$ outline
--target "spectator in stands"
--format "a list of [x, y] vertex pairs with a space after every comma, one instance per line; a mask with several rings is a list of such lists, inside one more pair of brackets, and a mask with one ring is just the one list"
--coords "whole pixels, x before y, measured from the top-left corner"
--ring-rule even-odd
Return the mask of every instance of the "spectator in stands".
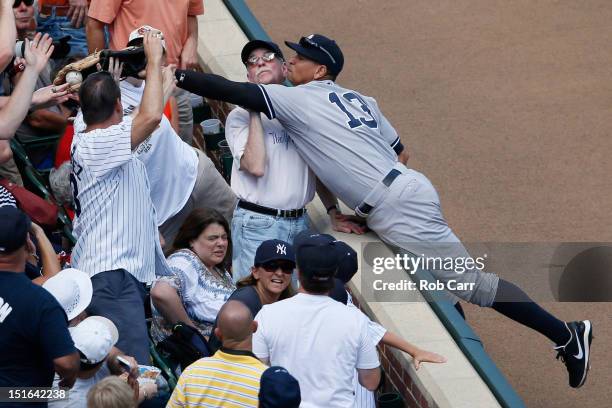
[[[33, 95], [37, 79], [39, 75], [45, 68], [53, 49], [51, 38], [46, 35], [37, 34], [33, 39], [30, 46], [30, 41], [26, 39], [25, 53], [23, 63], [25, 67], [12, 93], [10, 98], [3, 98], [0, 101], [0, 121], [3, 125], [0, 129], [0, 139], [8, 139], [12, 138], [15, 132], [27, 114], [33, 100]], [[48, 103], [51, 95], [52, 87], [44, 88], [43, 92], [48, 99], [34, 102]], [[65, 86], [61, 88], [62, 97], [66, 95]]]
[[[5, 140], [0, 140], [0, 179], [1, 179], [8, 175], [7, 173], [2, 171], [5, 163], [12, 161], [12, 157], [13, 157], [9, 142]], [[0, 185], [0, 207], [7, 206], [11, 206], [16, 207], [17, 205], [16, 201], [14, 197], [7, 189]]]
[[[131, 31], [143, 25], [151, 25], [159, 29], [164, 33], [168, 50], [167, 60], [168, 64], [175, 64], [184, 69], [198, 68], [197, 50], [198, 32], [197, 16], [204, 13], [203, 0], [175, 0], [170, 2], [166, 0], [92, 0], [90, 4], [89, 17], [87, 24], [87, 36], [90, 53], [96, 49], [104, 49], [104, 27], [108, 26], [110, 34], [110, 48], [115, 50], [122, 49], [128, 41], [128, 37]], [[193, 116], [188, 92], [177, 90], [175, 94], [177, 101], [179, 120], [180, 136], [186, 143], [191, 144], [193, 135]]]
[[131, 116], [123, 117], [119, 87], [110, 73], [104, 72], [89, 75], [81, 85], [79, 95], [84, 121], [87, 126], [84, 131], [75, 133], [72, 151], [73, 183], [76, 212], [74, 231], [77, 242], [71, 257], [73, 266], [87, 272], [92, 277], [93, 297], [88, 313], [109, 318], [117, 327], [120, 335], [118, 345], [120, 349], [133, 356], [142, 364], [149, 362], [149, 343], [144, 311], [145, 283], [154, 281], [156, 269], [162, 273], [167, 266], [160, 246], [153, 206], [150, 197], [148, 178], [143, 164], [132, 152], [159, 124], [163, 112], [162, 95], [163, 88], [161, 63], [163, 51], [159, 34], [145, 33], [144, 48], [148, 63], [145, 89], [141, 108]]
[[380, 380], [380, 364], [375, 346], [368, 340], [368, 324], [353, 311], [327, 296], [333, 286], [333, 279], [337, 266], [337, 256], [335, 252], [335, 240], [329, 236], [314, 234], [305, 231], [296, 237], [296, 257], [300, 287], [297, 296], [262, 307], [256, 318], [259, 327], [253, 338], [253, 351], [264, 362], [285, 367], [296, 377], [300, 384], [303, 403], [314, 406], [337, 407], [352, 406], [354, 402], [353, 387], [353, 370], [357, 369], [360, 383], [369, 390], [376, 389]]
[[77, 269], [71, 268], [63, 270], [45, 282], [42, 286], [53, 295], [63, 308], [68, 318], [69, 327], [77, 325], [87, 317], [86, 309], [90, 305], [93, 293], [93, 287], [89, 275]]
[[[169, 245], [173, 242], [180, 227], [194, 208], [209, 208], [218, 210], [230, 221], [236, 202], [236, 196], [218, 171], [209, 157], [201, 151], [182, 141], [171, 126], [169, 121], [164, 116], [159, 126], [146, 141], [135, 150], [135, 154], [145, 165], [151, 186], [151, 198], [156, 209], [157, 222], [164, 239]], [[133, 111], [140, 105], [143, 93], [143, 80], [129, 77], [120, 84], [122, 102], [125, 114]], [[127, 45], [142, 45], [142, 33], [153, 28], [145, 26], [132, 31]], [[76, 118], [75, 127], [80, 121]], [[178, 184], [175, 180], [182, 180]], [[170, 97], [170, 92], [165, 97]]]
[[89, 389], [101, 379], [97, 375], [109, 355], [111, 350], [118, 340], [119, 335], [116, 326], [109, 320], [100, 316], [92, 316], [86, 318], [76, 326], [70, 329], [70, 333], [80, 357], [80, 368], [74, 385], [70, 391], [68, 399], [54, 401], [49, 403], [49, 408], [82, 407], [86, 405], [87, 395]]
[[151, 335], [155, 342], [161, 341], [171, 334], [173, 325], [179, 321], [198, 329], [204, 337], [210, 336], [215, 319], [221, 307], [227, 300], [235, 288], [227, 268], [231, 255], [228, 249], [230, 233], [229, 226], [226, 220], [217, 210], [196, 209], [186, 219], [180, 229], [172, 247], [171, 254], [168, 258], [171, 275], [158, 277], [151, 291], [151, 295], [154, 307]]
[[38, 32], [47, 33], [56, 40], [58, 40], [68, 35], [71, 37], [68, 43], [70, 47], [69, 57], [80, 57], [88, 55], [87, 40], [85, 30], [85, 23], [87, 18], [88, 6], [88, 0], [38, 0], [39, 6], [39, 12], [37, 18]]
[[260, 377], [267, 367], [259, 361], [252, 352], [252, 337], [257, 327], [249, 310], [242, 302], [234, 301], [229, 301], [220, 309], [216, 336], [221, 339], [223, 346], [212, 357], [202, 358], [191, 365], [181, 374], [167, 407], [226, 406], [257, 407], [260, 384]]
[[[68, 325], [71, 329], [79, 326], [81, 322], [88, 319], [86, 310], [91, 301], [93, 289], [90, 277], [83, 272], [73, 268], [67, 268], [45, 282], [43, 287], [53, 295], [63, 308], [68, 318]], [[137, 361], [133, 357], [125, 355], [122, 351], [115, 347], [117, 340], [115, 339], [105, 360], [108, 371], [104, 370], [96, 371], [94, 382], [109, 374], [118, 375], [122, 374], [125, 370], [118, 361], [119, 356], [130, 363], [131, 369], [129, 376], [130, 382], [136, 381], [139, 374]], [[139, 388], [140, 401], [152, 397], [156, 394], [158, 387], [154, 384], [148, 384]], [[94, 319], [102, 320], [105, 324], [109, 319], [98, 316], [93, 316]], [[56, 377], [53, 384], [54, 388], [58, 386], [59, 379]], [[83, 351], [79, 346], [79, 342], [75, 340], [78, 350]], [[74, 405], [79, 407], [83, 406], [82, 401]], [[115, 325], [107, 325], [114, 328], [113, 332], [117, 330]], [[79, 378], [85, 378], [79, 374]]]
[[134, 398], [134, 392], [126, 382], [116, 377], [111, 376], [104, 379], [92, 386], [87, 395], [87, 408], [135, 408], [137, 405]]
[[[265, 240], [278, 239], [291, 243], [298, 233], [308, 228], [309, 222], [305, 207], [314, 198], [315, 188], [331, 215], [337, 201], [322, 184], [316, 185], [316, 178], [299, 154], [284, 128], [276, 119], [270, 120], [255, 112], [250, 112], [237, 106], [227, 117], [225, 134], [234, 159], [232, 170], [231, 185], [239, 199], [232, 221], [233, 249], [233, 275], [235, 281], [249, 275], [256, 249]], [[254, 40], [247, 43], [241, 51], [241, 59], [247, 70], [247, 78], [251, 83], [264, 84], [282, 84], [285, 80], [287, 70], [283, 54], [276, 43], [259, 40]], [[364, 229], [353, 222], [330, 215], [330, 221], [336, 231], [362, 233]], [[285, 175], [279, 179], [278, 174]]]
[[36, 246], [27, 261], [25, 270], [26, 274], [35, 284], [41, 285], [61, 271], [61, 266], [56, 252], [45, 232], [40, 226], [32, 221], [30, 231], [31, 237]]
[[298, 408], [301, 402], [300, 386], [298, 382], [286, 369], [276, 366], [267, 368], [261, 376], [259, 396], [259, 408]]
[[[256, 250], [254, 264], [251, 268], [251, 274], [237, 282], [237, 288], [227, 301], [235, 300], [240, 301], [246, 305], [254, 317], [260, 311], [263, 305], [270, 304], [293, 296], [293, 291], [291, 287], [291, 276], [295, 268], [295, 257], [292, 245], [286, 242], [278, 240], [266, 240]], [[221, 346], [221, 342], [214, 334], [215, 323], [209, 342], [209, 346], [213, 353]]]
[[[17, 139], [24, 142], [32, 141], [39, 137], [62, 133], [67, 123], [68, 115], [57, 106], [53, 106], [45, 109], [40, 109], [30, 112], [22, 123], [18, 128], [16, 132]], [[31, 38], [32, 32], [32, 24], [35, 28], [34, 12], [35, 12], [33, 3], [21, 0], [18, 5], [14, 9], [17, 33], [17, 38], [22, 41], [27, 38]], [[40, 73], [38, 77], [35, 89], [39, 89], [48, 86], [52, 84], [51, 72], [53, 67], [48, 62]], [[10, 84], [6, 84], [5, 91], [10, 94], [13, 86], [18, 81], [21, 74], [16, 74]]]
[[[4, 71], [7, 65], [11, 63], [14, 55], [14, 49], [16, 37], [16, 30], [14, 16], [12, 8], [15, 0], [2, 0], [0, 3], [0, 72]], [[0, 84], [0, 86], [0, 92], [2, 89]]]
[[78, 356], [68, 331], [65, 313], [52, 295], [42, 288], [30, 282], [23, 272], [28, 254], [34, 247], [29, 235], [30, 221], [24, 213], [13, 207], [7, 206], [0, 208], [0, 351], [0, 387], [50, 387], [53, 379], [53, 372], [57, 372], [62, 379], [60, 385], [69, 387], [73, 386], [78, 370]]

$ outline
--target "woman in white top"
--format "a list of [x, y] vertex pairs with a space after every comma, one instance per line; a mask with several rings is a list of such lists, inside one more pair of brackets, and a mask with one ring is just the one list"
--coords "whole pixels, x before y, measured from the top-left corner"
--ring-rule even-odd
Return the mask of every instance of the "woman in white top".
[[159, 276], [151, 291], [153, 307], [153, 323], [151, 329], [151, 336], [156, 344], [171, 335], [173, 325], [180, 321], [198, 329], [203, 336], [209, 337], [218, 312], [235, 289], [231, 276], [226, 267], [231, 264], [230, 241], [230, 228], [222, 214], [213, 209], [195, 209], [185, 220], [178, 232], [167, 260], [172, 274], [165, 276]]

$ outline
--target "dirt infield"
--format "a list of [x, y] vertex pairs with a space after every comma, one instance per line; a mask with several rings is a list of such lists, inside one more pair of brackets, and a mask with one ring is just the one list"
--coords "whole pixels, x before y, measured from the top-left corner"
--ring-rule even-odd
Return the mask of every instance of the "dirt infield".
[[[445, 214], [456, 233], [465, 241], [481, 242], [612, 241], [612, 161], [609, 157], [612, 147], [610, 117], [612, 113], [612, 4], [608, 1], [497, 1], [485, 0], [453, 1], [277, 0], [247, 0], [248, 5], [275, 41], [294, 40], [317, 31], [336, 39], [344, 51], [346, 63], [338, 82], [375, 98], [412, 153], [410, 166], [425, 173], [438, 189]], [[566, 320], [589, 318], [594, 321], [593, 367], [587, 384], [578, 391], [568, 389], [564, 365], [556, 361], [550, 344], [545, 338], [490, 311], [467, 306], [468, 320], [482, 338], [488, 351], [529, 407], [551, 408], [612, 406], [612, 303], [548, 303], [544, 306]]]

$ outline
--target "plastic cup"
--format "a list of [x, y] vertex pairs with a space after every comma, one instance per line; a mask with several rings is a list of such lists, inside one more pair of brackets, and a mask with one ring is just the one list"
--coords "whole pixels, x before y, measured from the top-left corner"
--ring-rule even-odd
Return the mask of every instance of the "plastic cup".
[[203, 134], [208, 135], [216, 134], [220, 133], [221, 125], [221, 121], [218, 119], [207, 119], [203, 121], [202, 120], [201, 125], [203, 130]]

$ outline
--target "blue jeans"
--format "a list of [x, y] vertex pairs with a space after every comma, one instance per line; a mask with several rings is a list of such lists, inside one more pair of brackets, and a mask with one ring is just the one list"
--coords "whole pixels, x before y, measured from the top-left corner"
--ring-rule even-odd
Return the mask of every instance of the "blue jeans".
[[302, 231], [308, 229], [310, 223], [307, 213], [298, 218], [283, 218], [275, 216], [265, 215], [241, 208], [236, 208], [232, 220], [231, 230], [233, 243], [232, 250], [232, 270], [234, 282], [250, 274], [250, 269], [254, 262], [255, 253], [260, 244], [264, 241], [272, 239], [278, 239], [292, 244], [295, 237]]
[[43, 33], [47, 33], [56, 41], [68, 35], [71, 35], [71, 40], [68, 42], [71, 48], [68, 57], [88, 56], [87, 38], [86, 37], [85, 26], [77, 29], [72, 26], [69, 18], [65, 16], [55, 16], [55, 8], [51, 15], [39, 15], [37, 19], [38, 26], [37, 31]]

